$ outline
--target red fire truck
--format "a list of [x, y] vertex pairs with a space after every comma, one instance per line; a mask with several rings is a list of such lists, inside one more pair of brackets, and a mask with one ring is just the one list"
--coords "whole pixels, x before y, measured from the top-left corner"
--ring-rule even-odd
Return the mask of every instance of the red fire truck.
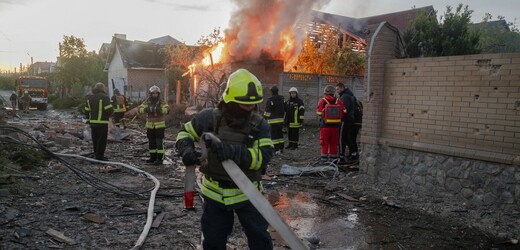
[[24, 94], [27, 90], [31, 98], [30, 108], [35, 108], [39, 110], [46, 110], [48, 101], [48, 87], [46, 78], [37, 76], [20, 76], [15, 83], [16, 89], [19, 99], [19, 104], [18, 102], [19, 107], [23, 107], [22, 98]]

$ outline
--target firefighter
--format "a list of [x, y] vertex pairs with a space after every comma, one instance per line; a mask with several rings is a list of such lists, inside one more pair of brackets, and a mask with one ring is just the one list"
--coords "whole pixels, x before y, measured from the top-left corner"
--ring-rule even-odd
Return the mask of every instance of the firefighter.
[[22, 99], [23, 108], [23, 112], [25, 113], [29, 113], [29, 110], [32, 98], [27, 90], [25, 90], [24, 94], [21, 99]]
[[205, 109], [200, 112], [189, 122], [184, 125], [177, 137], [176, 147], [182, 158], [182, 162], [187, 166], [195, 165], [197, 161], [197, 155], [194, 149], [194, 142], [199, 141], [204, 132], [213, 132], [222, 141], [218, 143], [205, 142], [208, 149], [207, 160], [202, 161], [200, 170], [204, 175], [202, 179], [202, 193], [204, 197], [203, 212], [201, 220], [201, 227], [204, 239], [203, 244], [203, 249], [226, 249], [227, 238], [232, 232], [234, 221], [234, 214], [237, 215], [248, 239], [249, 249], [273, 249], [272, 240], [268, 231], [268, 223], [240, 189], [235, 184], [222, 166], [222, 160], [232, 159], [261, 192], [262, 191], [261, 174], [272, 157], [274, 148], [271, 140], [269, 124], [261, 115], [255, 112], [257, 104], [263, 101], [262, 87], [260, 81], [251, 73], [244, 69], [239, 69], [230, 75], [223, 95], [223, 99], [218, 105], [216, 109]]
[[147, 129], [147, 137], [149, 141], [149, 148], [150, 158], [145, 162], [157, 165], [162, 165], [165, 153], [164, 142], [163, 142], [165, 134], [165, 117], [169, 112], [168, 104], [161, 102], [160, 94], [161, 92], [159, 87], [154, 85], [149, 90], [149, 98], [139, 106], [139, 113], [147, 115], [146, 127]]
[[84, 110], [86, 115], [87, 121], [91, 128], [92, 139], [95, 157], [97, 160], [108, 161], [108, 158], [104, 156], [107, 143], [108, 129], [109, 117], [113, 112], [113, 108], [110, 99], [106, 93], [106, 89], [104, 84], [100, 82], [97, 82], [94, 87], [91, 95], [87, 96]]
[[18, 96], [17, 96], [15, 91], [12, 91], [12, 93], [10, 97], [10, 100], [13, 111], [15, 111], [17, 106], [18, 98]]
[[264, 116], [267, 120], [271, 128], [271, 137], [276, 153], [280, 153], [283, 152], [284, 145], [283, 130], [283, 126], [285, 113], [284, 104], [284, 97], [278, 94], [279, 90], [277, 86], [274, 86], [270, 89], [273, 95], [267, 100], [265, 109]]
[[339, 139], [339, 131], [342, 118], [347, 112], [339, 98], [334, 97], [335, 89], [332, 85], [329, 85], [324, 88], [324, 94], [322, 99], [318, 102], [318, 106], [315, 113], [320, 117], [320, 134], [321, 156], [320, 161], [325, 162], [329, 161], [338, 163], [339, 159], [338, 151]]
[[120, 93], [119, 89], [115, 88], [114, 90], [114, 94], [111, 99], [113, 107], [114, 107], [113, 122], [115, 126], [120, 127], [121, 122], [123, 126], [123, 130], [127, 128], [125, 123], [124, 116], [128, 106], [128, 102], [126, 97]]
[[298, 97], [298, 91], [296, 87], [290, 87], [289, 92], [290, 98], [285, 104], [286, 113], [285, 122], [288, 129], [288, 139], [289, 143], [286, 149], [290, 149], [293, 150], [298, 148], [299, 134], [299, 129], [303, 126], [304, 116], [305, 110], [303, 101]]

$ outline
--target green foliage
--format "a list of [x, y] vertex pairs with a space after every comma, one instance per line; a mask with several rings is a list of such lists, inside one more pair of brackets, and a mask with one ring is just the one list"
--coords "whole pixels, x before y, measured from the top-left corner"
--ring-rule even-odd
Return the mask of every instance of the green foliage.
[[60, 47], [61, 55], [61, 66], [57, 67], [57, 71], [55, 76], [51, 81], [54, 87], [62, 96], [66, 95], [78, 98], [84, 95], [85, 87], [93, 85], [98, 82], [106, 82], [107, 74], [104, 70], [104, 63], [101, 57], [92, 52], [87, 54], [83, 40], [72, 36], [69, 37], [65, 36], [63, 42]]
[[[353, 52], [351, 46], [339, 46], [338, 44], [339, 28], [333, 28], [329, 25], [324, 26], [320, 27], [319, 36], [314, 40], [308, 37], [304, 40], [304, 45], [297, 61], [297, 70], [301, 72], [321, 74], [352, 75], [357, 75], [364, 69], [365, 61], [365, 57], [364, 53]], [[348, 41], [343, 44], [350, 44], [350, 42]]]
[[[6, 166], [8, 161], [19, 165], [22, 169], [27, 170], [32, 169], [38, 166], [42, 165], [43, 161], [44, 155], [41, 151], [31, 148], [24, 146], [14, 145], [0, 144], [0, 166]], [[0, 172], [5, 171], [5, 169], [0, 168]]]
[[493, 20], [492, 14], [486, 13], [483, 18], [483, 22], [473, 25], [473, 29], [477, 31], [481, 34], [479, 43], [479, 47], [483, 53], [497, 53], [520, 52], [520, 34], [518, 28], [514, 22], [506, 22], [504, 17], [500, 16], [499, 15], [498, 20]]
[[60, 45], [60, 56], [63, 58], [81, 57], [85, 57], [87, 54], [87, 49], [86, 51], [84, 40], [81, 38], [77, 38], [71, 35], [72, 36], [65, 36], [63, 37], [63, 41]]
[[481, 53], [478, 46], [480, 35], [478, 32], [470, 29], [470, 21], [473, 10], [469, 10], [468, 5], [464, 6], [460, 3], [453, 13], [452, 6], [447, 6], [444, 16], [440, 18], [441, 22], [438, 22], [436, 16], [438, 12], [434, 12], [433, 15], [423, 12], [415, 19], [410, 21], [410, 29], [403, 35], [407, 52], [410, 57], [429, 56], [444, 56], [457, 55], [474, 54]]
[[56, 99], [50, 103], [53, 105], [53, 108], [58, 110], [63, 109], [69, 109], [72, 107], [76, 107], [83, 103], [84, 102], [80, 99], [68, 96], [67, 96], [60, 98]]
[[9, 76], [0, 76], [0, 89], [7, 90], [14, 90], [15, 88], [15, 80], [17, 76], [13, 75]]

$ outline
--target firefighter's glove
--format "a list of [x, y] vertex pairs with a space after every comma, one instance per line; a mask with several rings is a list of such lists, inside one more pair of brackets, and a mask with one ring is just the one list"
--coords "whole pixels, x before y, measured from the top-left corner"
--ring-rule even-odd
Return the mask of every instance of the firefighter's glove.
[[182, 161], [185, 166], [189, 166], [194, 165], [196, 164], [198, 159], [197, 155], [194, 150], [190, 148], [185, 150], [182, 155]]
[[[215, 153], [219, 161], [223, 161], [229, 159], [233, 159], [236, 149], [234, 145], [226, 143], [227, 142], [216, 142], [212, 141], [210, 147], [211, 151]], [[208, 146], [207, 143], [206, 146]]]

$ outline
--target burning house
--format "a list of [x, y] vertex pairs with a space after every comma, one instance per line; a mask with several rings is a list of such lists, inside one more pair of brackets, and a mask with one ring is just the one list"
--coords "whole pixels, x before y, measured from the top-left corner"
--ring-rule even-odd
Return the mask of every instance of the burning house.
[[210, 106], [215, 104], [222, 91], [221, 84], [227, 80], [227, 75], [239, 68], [247, 69], [257, 76], [264, 85], [265, 89], [278, 83], [279, 75], [293, 66], [296, 62], [302, 46], [302, 42], [306, 35], [305, 30], [299, 30], [299, 23], [308, 21], [313, 8], [319, 8], [322, 3], [312, 0], [298, 0], [280, 1], [276, 0], [260, 1], [244, 1], [234, 0], [237, 9], [232, 13], [228, 28], [224, 30], [225, 36], [224, 41], [216, 45], [204, 53], [205, 57], [201, 61], [193, 63], [190, 69], [192, 97], [192, 105]]

